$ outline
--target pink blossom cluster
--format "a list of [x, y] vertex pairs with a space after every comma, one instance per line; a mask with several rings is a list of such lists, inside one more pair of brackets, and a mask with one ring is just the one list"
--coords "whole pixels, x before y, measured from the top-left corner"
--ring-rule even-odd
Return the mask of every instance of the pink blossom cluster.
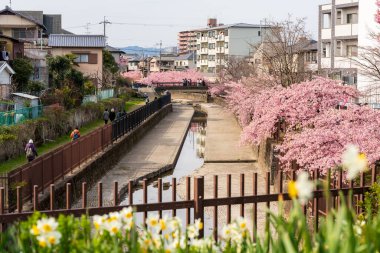
[[134, 81], [139, 81], [143, 77], [141, 72], [139, 71], [128, 71], [130, 72], [125, 72], [121, 74], [123, 77], [131, 79]]
[[[242, 139], [243, 143], [257, 144], [271, 137], [277, 130], [280, 121], [285, 122], [286, 128], [283, 142], [277, 147], [280, 155], [280, 162], [289, 170], [292, 161], [296, 161], [302, 168], [310, 170], [319, 169], [326, 169], [334, 167], [341, 163], [341, 155], [346, 145], [351, 143], [357, 145], [368, 157], [369, 162], [373, 163], [380, 158], [380, 112], [366, 106], [362, 107], [348, 103], [359, 96], [358, 91], [352, 87], [344, 86], [333, 80], [322, 78], [316, 78], [310, 81], [294, 84], [287, 88], [277, 86], [258, 89], [260, 84], [251, 79], [249, 83], [232, 83], [226, 84], [226, 100], [230, 110], [234, 112], [243, 128]], [[346, 110], [339, 109], [339, 105], [347, 105]]]
[[[148, 85], [153, 85], [157, 83], [177, 83], [181, 82], [182, 84], [183, 79], [191, 79], [193, 83], [196, 83], [198, 79], [205, 79], [205, 78], [201, 73], [194, 70], [189, 70], [185, 71], [176, 71], [160, 72], [152, 73], [147, 77], [142, 79], [141, 82]], [[167, 84], [170, 85], [174, 85], [172, 84]]]
[[375, 16], [375, 21], [380, 24], [380, 1], [378, 0], [377, 0], [376, 5], [377, 3], [378, 8], [377, 12]]

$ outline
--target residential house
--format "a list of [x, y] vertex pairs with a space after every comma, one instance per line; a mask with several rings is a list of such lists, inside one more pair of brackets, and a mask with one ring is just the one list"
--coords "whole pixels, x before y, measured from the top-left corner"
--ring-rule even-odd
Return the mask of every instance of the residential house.
[[0, 99], [9, 99], [11, 89], [12, 81], [12, 75], [16, 74], [15, 73], [14, 71], [6, 61], [0, 61]]
[[175, 66], [174, 65], [175, 59], [176, 61], [176, 56], [174, 55], [163, 55], [159, 56], [154, 56], [150, 59], [149, 64], [149, 71], [152, 72], [160, 72], [174, 70]]
[[136, 56], [135, 57], [128, 59], [128, 71], [136, 71], [140, 70], [139, 64], [140, 66], [140, 62], [142, 59], [142, 57]]
[[49, 41], [48, 45], [52, 48], [49, 51], [52, 56], [61, 56], [69, 54], [74, 54], [77, 56], [76, 61], [79, 66], [76, 68], [86, 76], [87, 76], [99, 87], [101, 87], [103, 74], [102, 70], [103, 56], [103, 49], [106, 47], [105, 38], [103, 35], [73, 35], [53, 34], [49, 36]]
[[1, 52], [0, 56], [0, 60], [3, 61], [11, 61], [15, 59], [15, 58], [19, 58], [24, 56], [24, 42], [14, 38], [4, 35], [0, 35], [0, 52]]
[[252, 51], [252, 46], [261, 43], [263, 34], [268, 26], [239, 23], [228, 25], [217, 24], [216, 19], [209, 20], [209, 28], [201, 29], [197, 30], [197, 69], [204, 73], [209, 73], [209, 75], [214, 76], [226, 67], [227, 62], [229, 58], [234, 57], [244, 58], [249, 57]]
[[128, 67], [128, 60], [125, 52], [119, 49], [112, 47], [108, 45], [106, 46], [106, 50], [110, 52], [114, 58], [116, 63], [118, 64], [120, 71], [126, 71]]
[[183, 55], [179, 55], [175, 60], [175, 69], [178, 70], [196, 69], [196, 64], [195, 60], [196, 60], [195, 52], [191, 52], [193, 53], [188, 53]]

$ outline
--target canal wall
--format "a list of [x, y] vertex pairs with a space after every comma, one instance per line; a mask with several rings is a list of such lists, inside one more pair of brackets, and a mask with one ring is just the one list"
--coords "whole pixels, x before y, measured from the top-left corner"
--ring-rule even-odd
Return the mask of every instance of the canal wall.
[[170, 91], [172, 99], [180, 99], [191, 100], [195, 102], [206, 102], [206, 104], [208, 100], [208, 96], [206, 91], [191, 91], [181, 90], [179, 91], [173, 90]]
[[[66, 176], [62, 181], [55, 183], [55, 205], [58, 207], [64, 205], [66, 193], [66, 183], [71, 183], [72, 201], [78, 199], [81, 195], [82, 182], [86, 182], [89, 188], [90, 186], [95, 184], [99, 178], [100, 178], [118, 162], [128, 150], [130, 150], [153, 128], [165, 117], [173, 111], [172, 104], [169, 104], [154, 114], [150, 117], [138, 127], [128, 134], [127, 134], [116, 141], [109, 147], [89, 161], [73, 171], [73, 174]], [[49, 191], [39, 195], [39, 205], [41, 209], [45, 209], [49, 207], [50, 199]], [[24, 208], [29, 209], [32, 207], [27, 205]]]

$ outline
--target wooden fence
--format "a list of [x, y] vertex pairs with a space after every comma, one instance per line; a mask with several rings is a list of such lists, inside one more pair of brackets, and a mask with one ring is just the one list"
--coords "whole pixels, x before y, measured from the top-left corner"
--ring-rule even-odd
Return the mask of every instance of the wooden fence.
[[[177, 178], [172, 178], [171, 202], [162, 202], [163, 190], [162, 179], [158, 179], [158, 191], [157, 202], [148, 204], [148, 183], [145, 179], [142, 184], [143, 196], [142, 204], [135, 204], [133, 197], [134, 187], [133, 181], [129, 181], [128, 190], [128, 205], [119, 205], [120, 199], [118, 192], [118, 183], [114, 181], [113, 190], [113, 206], [103, 207], [103, 184], [98, 182], [97, 207], [88, 207], [87, 192], [87, 183], [82, 184], [82, 199], [81, 208], [72, 209], [72, 189], [70, 184], [66, 184], [66, 205], [64, 209], [56, 209], [54, 185], [50, 185], [50, 210], [39, 210], [38, 203], [38, 185], [33, 186], [33, 211], [38, 210], [49, 216], [56, 216], [60, 214], [71, 214], [77, 216], [87, 214], [91, 216], [104, 214], [115, 211], [119, 211], [127, 206], [132, 206], [136, 212], [143, 214], [144, 224], [149, 212], [158, 212], [161, 217], [164, 210], [171, 210], [172, 216], [177, 216], [177, 210], [182, 209], [186, 211], [185, 218], [186, 224], [192, 223], [191, 218], [205, 220], [205, 208], [212, 208], [212, 227], [213, 235], [217, 240], [219, 216], [218, 208], [225, 206], [226, 218], [226, 223], [230, 223], [233, 218], [231, 210], [232, 205], [239, 205], [239, 216], [246, 217], [245, 207], [252, 204], [252, 234], [256, 235], [258, 219], [268, 219], [268, 216], [258, 218], [258, 204], [263, 203], [269, 209], [271, 204], [279, 201], [280, 196], [285, 201], [290, 200], [288, 193], [283, 188], [283, 180], [279, 181], [276, 192], [271, 193], [270, 180], [271, 175], [268, 171], [264, 184], [259, 184], [257, 172], [250, 175], [241, 174], [239, 180], [239, 196], [232, 196], [232, 175], [227, 175], [224, 187], [220, 184], [218, 175], [203, 177], [193, 178], [194, 187], [191, 195], [191, 177], [185, 177], [185, 194], [183, 200], [177, 200]], [[362, 174], [359, 181], [351, 181], [344, 184], [342, 173], [336, 173], [330, 178], [339, 180], [335, 188], [329, 189], [330, 197], [326, 199], [321, 188], [316, 188], [313, 193], [313, 199], [304, 208], [304, 212], [313, 218], [315, 229], [319, 228], [319, 216], [328, 212], [331, 207], [339, 208], [339, 192], [343, 192], [344, 196], [348, 196], [351, 191], [354, 199], [347, 204], [352, 207], [356, 206], [357, 200], [363, 200], [364, 194], [369, 189], [369, 185], [376, 181], [376, 169], [372, 169], [367, 175]], [[13, 213], [5, 213], [4, 206], [4, 188], [0, 188], [0, 224], [5, 225], [20, 220], [26, 220], [34, 212], [22, 210], [23, 202], [21, 187], [17, 187], [17, 210]], [[213, 196], [205, 199], [205, 187], [213, 189]], [[251, 187], [252, 194], [246, 195], [247, 187]], [[247, 186], [247, 178], [251, 176], [252, 184]], [[258, 194], [258, 189], [265, 189], [265, 194]], [[314, 173], [313, 178], [320, 179], [319, 173]], [[356, 212], [361, 212], [360, 207], [355, 207]], [[221, 197], [221, 189], [226, 197]], [[294, 181], [297, 173], [293, 173]], [[366, 181], [370, 176], [370, 181]], [[331, 185], [328, 181], [326, 185]]]

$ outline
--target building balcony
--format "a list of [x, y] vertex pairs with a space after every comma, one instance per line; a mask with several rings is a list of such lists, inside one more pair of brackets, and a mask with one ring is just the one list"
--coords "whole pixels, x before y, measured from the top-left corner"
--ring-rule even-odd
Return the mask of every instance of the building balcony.
[[200, 51], [201, 54], [208, 54], [208, 48], [201, 48]]
[[208, 64], [208, 60], [201, 60], [199, 61], [202, 66], [207, 66]]
[[217, 37], [217, 41], [224, 41], [225, 40], [225, 36], [223, 35], [218, 35]]
[[223, 47], [217, 47], [216, 50], [217, 53], [224, 53], [225, 52], [225, 48]]
[[[335, 28], [335, 35], [336, 37], [347, 36], [358, 36], [358, 24], [346, 24], [342, 25], [337, 25]], [[322, 38], [323, 40], [323, 37]]]
[[322, 10], [331, 10], [332, 9], [332, 5], [330, 4], [324, 4], [326, 5], [322, 5], [321, 9], [322, 7]]
[[327, 28], [323, 29], [322, 28], [321, 37], [322, 35], [322, 40], [331, 39], [331, 29], [329, 28], [325, 29]]
[[354, 3], [358, 3], [360, 1], [358, 0], [336, 0], [335, 3], [337, 5], [350, 4]]
[[201, 37], [200, 40], [202, 42], [208, 42], [208, 37]]

